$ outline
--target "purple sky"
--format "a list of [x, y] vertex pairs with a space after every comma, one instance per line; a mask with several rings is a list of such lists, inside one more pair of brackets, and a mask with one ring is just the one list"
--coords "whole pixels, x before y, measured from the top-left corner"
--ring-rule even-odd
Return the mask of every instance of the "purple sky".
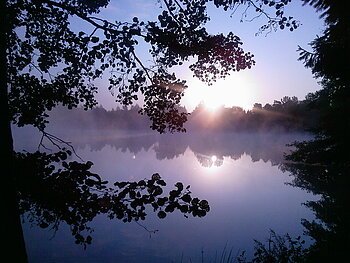
[[[178, 76], [187, 80], [189, 87], [182, 102], [190, 112], [201, 100], [213, 107], [223, 104], [227, 106], [240, 106], [246, 109], [251, 108], [256, 101], [265, 104], [280, 99], [284, 96], [297, 96], [301, 101], [309, 93], [319, 89], [319, 85], [312, 75], [310, 70], [305, 68], [298, 58], [297, 45], [308, 48], [308, 43], [322, 33], [323, 23], [313, 8], [301, 5], [301, 1], [292, 1], [285, 13], [298, 19], [302, 25], [292, 33], [288, 30], [273, 32], [256, 36], [258, 29], [264, 22], [263, 18], [256, 19], [252, 22], [240, 22], [243, 9], [238, 9], [231, 18], [232, 10], [226, 12], [213, 8], [208, 9], [211, 20], [207, 26], [210, 33], [227, 33], [231, 31], [240, 37], [243, 42], [243, 48], [255, 55], [256, 65], [251, 69], [232, 73], [227, 79], [221, 80], [209, 88], [198, 80], [192, 78], [192, 74], [186, 65], [176, 70]], [[130, 20], [135, 16], [145, 20], [153, 20], [158, 14], [160, 9], [157, 1], [147, 0], [123, 1], [112, 0], [107, 9], [100, 14], [113, 20]], [[107, 90], [105, 82], [100, 80], [101, 87], [98, 96], [99, 101], [107, 110], [117, 107], [113, 97]], [[140, 57], [147, 59], [147, 50], [141, 46], [138, 52]], [[249, 15], [246, 19], [253, 18]]]

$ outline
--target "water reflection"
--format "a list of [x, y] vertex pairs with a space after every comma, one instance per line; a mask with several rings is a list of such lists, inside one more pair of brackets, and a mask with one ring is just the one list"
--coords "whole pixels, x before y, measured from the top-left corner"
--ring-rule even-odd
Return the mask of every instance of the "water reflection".
[[[91, 151], [101, 151], [105, 146], [109, 146], [124, 153], [129, 152], [133, 154], [134, 160], [141, 151], [154, 152], [157, 160], [169, 160], [183, 156], [187, 148], [194, 153], [199, 163], [206, 167], [217, 166], [221, 166], [224, 162], [224, 158], [235, 160], [239, 159], [244, 155], [249, 155], [253, 162], [261, 161], [269, 162], [273, 165], [280, 165], [284, 160], [284, 154], [292, 150], [285, 145], [295, 141], [309, 140], [311, 136], [305, 133], [204, 133], [164, 134], [166, 135], [152, 134], [128, 133], [126, 134], [115, 131], [98, 131], [88, 130], [83, 132], [79, 130], [54, 131], [59, 137], [72, 142], [77, 149], [84, 149], [87, 145]], [[24, 133], [20, 136], [16, 136], [19, 140], [18, 145], [29, 144], [25, 140], [26, 133]], [[211, 160], [215, 156], [215, 161]], [[32, 147], [36, 147], [35, 143]]]
[[215, 155], [205, 155], [198, 153], [195, 154], [195, 155], [198, 161], [203, 167], [212, 168], [218, 167], [222, 165], [224, 160], [223, 157], [219, 158]]
[[[181, 262], [181, 253], [186, 259], [191, 258], [193, 262], [201, 262], [195, 259], [203, 247], [209, 262], [214, 253], [222, 250], [227, 242], [236, 250], [247, 249], [247, 254], [252, 253], [253, 239], [264, 240], [270, 228], [283, 233], [287, 232], [294, 236], [302, 234], [301, 218], [313, 218], [306, 208], [300, 205], [307, 200], [312, 199], [312, 195], [284, 184], [289, 178], [281, 172], [276, 164], [282, 163], [286, 143], [305, 137], [304, 135], [232, 134], [192, 134], [158, 136], [153, 134], [114, 134], [72, 133], [59, 135], [65, 139], [73, 141], [77, 151], [82, 158], [94, 161], [95, 172], [104, 176], [103, 180], [113, 181], [136, 181], [158, 171], [169, 185], [173, 185], [180, 181], [190, 186], [194, 194], [209, 201], [211, 210], [205, 218], [186, 219], [180, 213], [175, 213], [161, 221], [156, 215], [150, 215], [143, 223], [149, 229], [160, 230], [150, 239], [148, 233], [135, 224], [127, 225], [106, 219], [100, 216], [95, 218], [92, 226], [95, 230], [93, 235], [94, 241], [86, 252], [73, 245], [74, 241], [63, 228], [51, 241], [52, 234], [24, 225], [29, 254], [34, 262], [44, 262], [43, 253], [51, 261], [64, 262], [73, 257], [75, 262], [86, 262], [87, 258], [96, 262], [112, 262], [116, 257], [123, 262]], [[25, 136], [17, 138], [17, 147], [26, 144]], [[55, 252], [59, 246], [61, 252], [60, 257]]]
[[344, 154], [344, 144], [336, 144], [332, 139], [320, 137], [315, 140], [305, 143], [298, 143], [298, 150], [286, 158], [292, 161], [284, 164], [281, 168], [290, 172], [294, 176], [291, 185], [311, 192], [322, 197], [317, 200], [308, 200], [305, 205], [315, 214], [317, 220], [311, 220], [303, 219], [302, 223], [305, 228], [305, 232], [316, 241], [309, 249], [305, 257], [308, 262], [341, 262], [348, 257], [348, 253], [350, 246], [350, 229], [349, 225], [350, 219], [349, 205], [350, 197], [348, 188], [350, 179], [349, 174], [350, 161], [349, 160], [349, 155]]

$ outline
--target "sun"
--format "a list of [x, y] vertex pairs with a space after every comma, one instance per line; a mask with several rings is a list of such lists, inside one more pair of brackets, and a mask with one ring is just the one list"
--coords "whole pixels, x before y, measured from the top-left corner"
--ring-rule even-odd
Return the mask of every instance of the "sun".
[[214, 90], [214, 88], [205, 87], [201, 92], [202, 100], [201, 102], [203, 103], [207, 110], [212, 111], [216, 111], [219, 107], [224, 106], [224, 103], [222, 103], [222, 99], [220, 95], [217, 91]]
[[202, 82], [196, 79], [191, 79], [188, 83], [188, 88], [185, 92], [184, 98], [182, 102], [186, 108], [193, 109], [199, 104], [201, 103], [210, 111], [215, 111], [222, 106], [229, 107], [236, 106], [241, 107], [245, 110], [251, 109], [254, 103], [255, 87], [254, 83], [249, 77], [237, 74], [235, 74], [225, 79], [219, 80], [211, 86], [207, 86]]

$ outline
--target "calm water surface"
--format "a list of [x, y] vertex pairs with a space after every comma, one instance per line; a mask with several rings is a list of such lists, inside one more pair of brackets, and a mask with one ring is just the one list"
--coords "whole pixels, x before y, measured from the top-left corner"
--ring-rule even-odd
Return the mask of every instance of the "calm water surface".
[[[61, 133], [60, 136], [73, 142], [79, 156], [85, 160], [90, 160], [95, 163], [92, 170], [111, 182], [126, 180], [130, 181], [148, 178], [157, 171], [170, 187], [179, 181], [191, 186], [192, 195], [209, 201], [211, 211], [203, 218], [186, 218], [181, 214], [175, 212], [162, 219], [151, 213], [142, 224], [149, 230], [159, 230], [152, 235], [135, 222], [127, 223], [108, 219], [102, 214], [90, 224], [94, 228], [92, 244], [85, 249], [75, 243], [68, 226], [61, 224], [60, 229], [56, 232], [23, 223], [28, 253], [31, 262], [202, 262], [202, 255], [205, 262], [219, 262], [223, 249], [232, 250], [235, 255], [245, 249], [248, 256], [252, 254], [255, 239], [265, 241], [269, 236], [270, 228], [279, 234], [302, 235], [303, 229], [300, 223], [302, 218], [313, 219], [313, 214], [301, 204], [307, 200], [315, 200], [316, 196], [285, 184], [293, 180], [290, 175], [281, 171], [278, 166], [283, 160], [283, 153], [288, 151], [286, 143], [307, 138], [306, 134], [198, 134], [166, 135], [143, 134], [78, 131], [67, 134]], [[39, 138], [18, 131], [15, 136], [17, 150], [24, 149], [33, 150], [37, 145]]]

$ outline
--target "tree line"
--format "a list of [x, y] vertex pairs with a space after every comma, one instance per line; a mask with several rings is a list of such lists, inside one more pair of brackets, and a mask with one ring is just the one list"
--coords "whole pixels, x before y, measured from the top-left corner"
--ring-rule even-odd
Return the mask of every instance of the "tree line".
[[[252, 132], [258, 131], [271, 132], [281, 132], [308, 131], [314, 128], [318, 121], [320, 114], [318, 110], [310, 107], [308, 96], [305, 100], [299, 101], [297, 97], [284, 96], [282, 99], [263, 105], [256, 102], [251, 110], [245, 110], [240, 107], [226, 107], [222, 106], [214, 111], [209, 111], [203, 103], [199, 104], [190, 114], [185, 107], [179, 107], [179, 111], [188, 114], [188, 121], [184, 127], [190, 132], [206, 131], [221, 132], [243, 132], [247, 131]], [[95, 108], [90, 111], [86, 111], [82, 108], [78, 108], [73, 110], [69, 110], [69, 115], [67, 109], [61, 108], [55, 111], [50, 114], [52, 125], [82, 129], [112, 129], [141, 131], [145, 130], [149, 131], [151, 124], [149, 117], [139, 114], [141, 108], [137, 105], [108, 110], [100, 106]]]

